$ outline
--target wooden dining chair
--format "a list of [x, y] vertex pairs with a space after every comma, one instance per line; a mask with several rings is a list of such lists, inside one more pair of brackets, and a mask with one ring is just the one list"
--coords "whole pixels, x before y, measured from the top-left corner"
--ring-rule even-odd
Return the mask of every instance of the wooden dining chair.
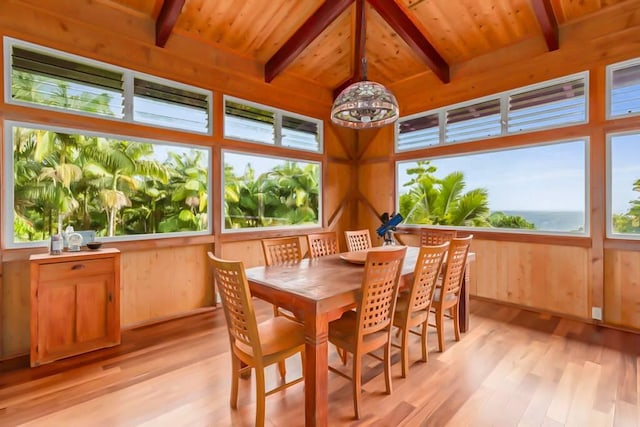
[[345, 238], [347, 246], [348, 252], [361, 251], [371, 248], [372, 246], [369, 229], [363, 229], [361, 230], [349, 231], [345, 231]]
[[406, 250], [406, 246], [400, 249], [367, 253], [361, 288], [361, 297], [357, 303], [356, 310], [346, 312], [338, 319], [329, 323], [329, 341], [337, 347], [353, 355], [352, 372], [350, 376], [333, 367], [329, 366], [330, 370], [352, 381], [355, 418], [360, 419], [361, 382], [362, 356], [380, 348], [384, 348], [384, 356], [383, 360], [385, 376], [386, 391], [389, 395], [392, 390], [391, 379], [390, 356], [391, 331], [398, 288], [398, 283]]
[[256, 405], [255, 426], [265, 426], [265, 398], [270, 395], [302, 381], [304, 376], [288, 382], [282, 374], [283, 384], [266, 392], [264, 367], [277, 363], [283, 363], [287, 358], [300, 353], [304, 368], [304, 351], [305, 347], [304, 328], [300, 323], [292, 321], [284, 317], [276, 317], [257, 324], [249, 287], [242, 262], [229, 261], [217, 258], [209, 251], [208, 256], [214, 273], [214, 277], [221, 300], [227, 324], [232, 365], [232, 380], [230, 396], [230, 405], [233, 409], [237, 408], [239, 378], [242, 373], [253, 368], [255, 372], [256, 384]]
[[430, 228], [420, 228], [420, 246], [432, 246], [439, 245], [446, 242], [450, 242], [450, 240], [457, 237], [457, 230], [446, 230]]
[[263, 239], [261, 240], [265, 262], [267, 266], [283, 264], [293, 262], [299, 262], [302, 258], [302, 252], [299, 239], [296, 235], [291, 237]]
[[309, 258], [315, 258], [339, 253], [339, 247], [336, 232], [330, 231], [331, 232], [326, 232], [311, 234], [307, 235], [307, 239], [309, 251]]
[[[400, 346], [401, 351], [402, 371], [402, 377], [405, 378], [408, 370], [409, 358], [409, 333], [413, 333], [421, 336], [422, 352], [422, 361], [427, 362], [428, 358], [427, 341], [429, 316], [437, 281], [440, 275], [442, 264], [450, 243], [446, 242], [436, 246], [422, 246], [417, 257], [413, 279], [408, 292], [399, 294], [392, 323], [401, 331], [401, 342]], [[412, 329], [417, 326], [421, 326], [421, 333], [416, 332]]]
[[[290, 237], [263, 239], [261, 240], [266, 266], [279, 265], [300, 262], [302, 259], [302, 252], [299, 238], [296, 236]], [[291, 320], [299, 321], [293, 313], [275, 305], [273, 306], [274, 316], [283, 316]], [[284, 364], [280, 364], [281, 374], [286, 375]]]
[[458, 342], [460, 339], [459, 314], [459, 304], [462, 285], [465, 278], [465, 271], [466, 263], [473, 235], [461, 238], [454, 238], [450, 242], [445, 263], [444, 271], [434, 293], [434, 299], [431, 310], [435, 312], [435, 326], [437, 330], [439, 349], [440, 353], [445, 350], [444, 327], [444, 321], [447, 310], [449, 312], [446, 317], [453, 318], [455, 338]]

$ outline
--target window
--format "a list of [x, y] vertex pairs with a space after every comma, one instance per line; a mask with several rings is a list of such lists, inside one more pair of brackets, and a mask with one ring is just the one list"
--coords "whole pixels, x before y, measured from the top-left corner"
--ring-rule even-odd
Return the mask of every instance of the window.
[[309, 226], [321, 226], [320, 210], [320, 183], [321, 175], [319, 163], [289, 159], [285, 159], [223, 151], [224, 175], [224, 230], [252, 229], [270, 227]]
[[608, 116], [612, 118], [636, 114], [640, 113], [640, 59], [636, 59], [631, 61], [611, 65], [607, 67], [607, 72]]
[[254, 103], [225, 96], [224, 138], [274, 145], [315, 152], [322, 152], [322, 121]]
[[588, 229], [586, 211], [587, 155], [586, 140], [579, 140], [457, 156], [397, 162], [397, 179], [398, 209], [404, 218], [404, 224], [429, 224], [468, 227], [495, 228], [507, 228], [539, 232], [585, 234]]
[[211, 134], [210, 114], [211, 92], [167, 80], [157, 78], [110, 65], [11, 39], [5, 37], [6, 81], [9, 85], [5, 91], [7, 103], [27, 104], [32, 107], [63, 110], [70, 113], [96, 116], [204, 134]]
[[209, 179], [210, 150], [182, 145], [159, 143], [80, 131], [7, 122], [5, 129], [5, 180], [6, 184], [5, 201], [7, 216], [5, 223], [5, 243], [7, 247], [40, 246], [56, 231], [59, 218], [64, 228], [70, 225], [76, 230], [95, 230], [98, 237], [109, 239], [172, 237], [178, 235], [210, 234], [210, 217], [208, 205], [211, 185]]
[[480, 139], [500, 135], [501, 131], [500, 99], [497, 98], [486, 101], [452, 109], [446, 111], [446, 119], [445, 138], [446, 142], [456, 142]]
[[640, 132], [610, 135], [608, 143], [609, 177], [609, 183], [608, 236], [640, 239], [640, 162]]
[[399, 120], [396, 129], [396, 151], [410, 150], [438, 144], [440, 140], [440, 113], [432, 113], [434, 114], [420, 115]]
[[559, 82], [555, 84], [547, 84], [537, 88], [515, 93], [509, 96], [508, 123], [508, 133], [534, 130], [575, 123], [586, 122], [585, 76], [577, 79]]
[[433, 111], [422, 113], [399, 119], [396, 128], [396, 151], [406, 151], [419, 149], [438, 144], [462, 142], [507, 135], [519, 132], [525, 132], [587, 122], [588, 78], [587, 72], [578, 74], [506, 92], [482, 99], [446, 107]]

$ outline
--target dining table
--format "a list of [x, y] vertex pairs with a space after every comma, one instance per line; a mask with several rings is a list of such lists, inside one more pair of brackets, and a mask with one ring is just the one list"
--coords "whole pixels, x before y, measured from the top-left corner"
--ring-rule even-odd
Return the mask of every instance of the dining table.
[[[299, 261], [277, 265], [246, 268], [246, 274], [252, 295], [291, 311], [304, 322], [305, 338], [305, 365], [304, 369], [305, 399], [305, 426], [328, 426], [328, 323], [338, 318], [345, 312], [354, 308], [360, 295], [366, 250], [359, 253], [349, 252], [316, 258], [305, 258]], [[470, 276], [469, 263], [475, 260], [475, 254], [470, 252], [460, 297], [459, 316], [461, 333], [469, 329], [469, 314], [468, 295]], [[412, 279], [420, 247], [408, 246], [402, 269], [400, 287], [408, 287]], [[381, 246], [369, 250], [392, 250], [402, 246]]]

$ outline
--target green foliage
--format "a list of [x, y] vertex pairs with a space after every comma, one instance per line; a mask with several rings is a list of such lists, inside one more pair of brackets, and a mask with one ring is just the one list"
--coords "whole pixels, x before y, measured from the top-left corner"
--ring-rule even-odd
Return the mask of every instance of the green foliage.
[[516, 215], [506, 215], [502, 212], [493, 212], [488, 219], [492, 227], [501, 228], [528, 229], [535, 229], [535, 224], [528, 221], [524, 218], [520, 216]]
[[77, 230], [94, 229], [99, 236], [131, 235], [203, 230], [207, 228], [208, 173], [202, 149], [180, 154], [169, 151], [168, 158], [164, 163], [157, 160], [153, 144], [21, 128], [14, 128], [14, 202], [15, 210], [14, 233], [16, 241], [29, 241], [45, 239], [56, 230], [58, 217], [62, 215], [64, 226], [71, 225]]
[[242, 174], [236, 174], [231, 165], [225, 164], [224, 170], [225, 178], [224, 201], [225, 225], [227, 229], [313, 224], [317, 224], [318, 218], [319, 196], [319, 170], [318, 165], [309, 163], [302, 166], [295, 162], [285, 161], [282, 165], [278, 165], [271, 170], [256, 177], [254, 168], [251, 163], [247, 164]]
[[[631, 206], [625, 214], [613, 214], [613, 231], [616, 233], [623, 233], [640, 234], [640, 196], [638, 199], [632, 200], [629, 203]], [[640, 192], [640, 178], [633, 183], [633, 191]]]
[[441, 178], [436, 176], [437, 168], [428, 161], [418, 161], [416, 166], [407, 170], [410, 179], [404, 186], [409, 188], [408, 192], [400, 196], [399, 204], [400, 212], [408, 224], [443, 225], [529, 229], [534, 229], [535, 225], [518, 216], [510, 216], [500, 212], [491, 214], [488, 202], [489, 195], [487, 189], [479, 188], [465, 191], [466, 183], [462, 172], [453, 172]]

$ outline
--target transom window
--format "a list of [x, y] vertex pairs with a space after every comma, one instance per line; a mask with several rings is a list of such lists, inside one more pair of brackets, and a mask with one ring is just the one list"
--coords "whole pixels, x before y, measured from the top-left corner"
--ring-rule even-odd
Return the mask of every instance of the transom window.
[[225, 96], [224, 101], [225, 108], [224, 125], [224, 134], [225, 138], [280, 146], [314, 152], [322, 152], [322, 121], [312, 118], [239, 99]]
[[609, 118], [614, 118], [640, 114], [640, 58], [611, 65], [607, 67], [607, 96], [608, 106], [607, 113]]
[[63, 110], [70, 113], [95, 116], [203, 134], [211, 134], [211, 91], [147, 75], [111, 65], [5, 37], [5, 99], [7, 103], [21, 104], [39, 108]]
[[420, 149], [438, 144], [462, 142], [483, 139], [511, 134], [583, 123], [587, 121], [587, 103], [588, 73], [582, 73], [562, 78], [443, 108], [402, 118], [396, 124], [396, 151], [406, 151]]

